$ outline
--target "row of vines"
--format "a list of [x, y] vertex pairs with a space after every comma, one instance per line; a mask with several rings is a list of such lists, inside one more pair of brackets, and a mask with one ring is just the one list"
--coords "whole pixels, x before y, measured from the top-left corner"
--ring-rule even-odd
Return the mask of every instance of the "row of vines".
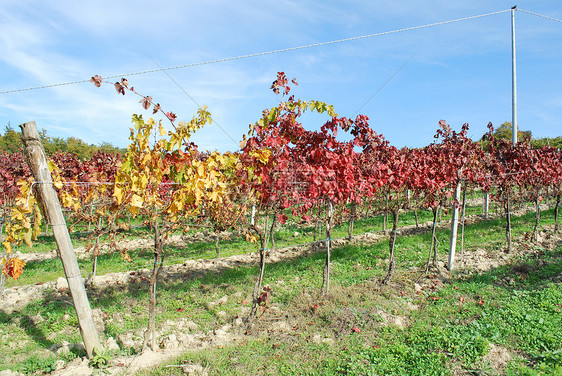
[[[201, 152], [190, 139], [194, 132], [213, 121], [207, 108], [200, 108], [191, 121], [179, 122], [176, 115], [163, 109], [149, 97], [138, 94], [124, 79], [114, 84], [119, 95], [129, 92], [141, 96], [141, 106], [169, 120], [169, 130], [160, 122], [134, 115], [127, 152], [122, 157], [100, 152], [84, 162], [69, 154], [55, 154], [48, 163], [60, 201], [66, 210], [69, 227], [86, 226], [92, 237], [93, 275], [101, 235], [113, 238], [126, 228], [129, 218], [140, 218], [152, 231], [154, 238], [154, 263], [150, 284], [150, 302], [149, 329], [145, 344], [155, 348], [155, 312], [157, 279], [166, 257], [165, 240], [172, 233], [203, 224], [218, 234], [226, 229], [237, 229], [249, 242], [255, 242], [259, 256], [259, 273], [254, 287], [252, 314], [256, 313], [264, 293], [262, 288], [267, 252], [274, 238], [273, 230], [287, 221], [310, 223], [325, 228], [325, 235], [315, 234], [317, 240], [323, 239], [326, 255], [321, 294], [329, 294], [331, 244], [335, 213], [349, 221], [349, 236], [353, 231], [353, 222], [362, 213], [387, 215], [391, 224], [388, 273], [381, 282], [388, 283], [394, 272], [398, 216], [406, 210], [432, 210], [434, 235], [439, 210], [447, 206], [456, 212], [461, 204], [461, 192], [478, 191], [501, 207], [506, 218], [506, 243], [511, 250], [510, 218], [513, 205], [522, 202], [532, 202], [536, 207], [535, 239], [538, 233], [541, 201], [551, 197], [555, 202], [556, 232], [558, 228], [557, 212], [562, 192], [562, 152], [549, 146], [534, 150], [528, 143], [514, 144], [494, 137], [492, 124], [484, 141], [476, 142], [467, 136], [467, 123], [457, 132], [441, 120], [433, 143], [423, 148], [396, 148], [370, 127], [367, 116], [360, 115], [353, 119], [339, 116], [331, 105], [316, 100], [304, 101], [289, 95], [294, 79], [290, 82], [281, 71], [270, 88], [282, 98], [278, 106], [263, 111], [261, 117], [242, 138], [238, 152]], [[0, 213], [2, 217], [3, 275], [17, 278], [23, 271], [25, 263], [14, 256], [14, 249], [24, 243], [30, 246], [42, 230], [41, 201], [35, 198], [36, 186], [42, 183], [34, 180], [21, 153], [0, 155]], [[299, 121], [305, 113], [319, 118], [322, 126], [314, 131]], [[436, 242], [433, 234], [430, 250], [436, 261]], [[104, 82], [96, 75], [91, 81], [99, 88]], [[125, 251], [121, 251], [124, 259], [131, 258]]]

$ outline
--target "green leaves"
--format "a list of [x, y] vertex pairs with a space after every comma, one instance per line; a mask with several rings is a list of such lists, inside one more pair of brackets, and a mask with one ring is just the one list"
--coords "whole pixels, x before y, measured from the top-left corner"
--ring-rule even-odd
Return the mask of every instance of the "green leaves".
[[324, 102], [317, 101], [313, 100], [312, 100], [308, 102], [308, 106], [309, 110], [314, 111], [315, 111], [321, 114], [325, 112], [327, 112], [330, 117], [337, 117], [337, 115], [332, 105], [329, 105]]

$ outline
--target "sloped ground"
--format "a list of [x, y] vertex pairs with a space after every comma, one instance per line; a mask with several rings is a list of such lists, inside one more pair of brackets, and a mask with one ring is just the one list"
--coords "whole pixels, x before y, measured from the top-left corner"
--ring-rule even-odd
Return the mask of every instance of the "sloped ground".
[[[161, 349], [155, 353], [146, 349], [141, 353], [130, 356], [120, 356], [113, 358], [112, 363], [105, 371], [112, 375], [130, 374], [174, 358], [186, 351], [222, 346], [250, 337], [258, 337], [266, 333], [277, 338], [292, 336], [302, 323], [299, 315], [281, 311], [277, 306], [267, 307], [258, 320], [249, 325], [245, 321], [249, 309], [247, 305], [241, 305], [235, 317], [230, 317], [227, 323], [211, 330], [202, 329], [192, 320], [169, 320], [159, 327], [159, 341]], [[513, 253], [506, 254], [503, 249], [480, 249], [464, 253], [458, 264], [464, 275], [486, 271], [509, 263], [514, 258], [524, 254], [531, 254], [538, 249], [552, 250], [560, 243], [561, 237], [552, 233], [548, 227], [540, 234], [539, 247], [531, 248], [524, 238], [515, 244]], [[311, 336], [311, 342], [331, 344], [341, 334], [360, 324], [364, 327], [392, 326], [405, 327], [409, 324], [406, 315], [396, 314], [397, 310], [367, 310], [359, 312], [343, 306], [332, 319], [329, 333], [319, 332]], [[247, 254], [215, 260], [187, 260], [182, 264], [165, 266], [160, 280], [170, 283], [201, 277], [208, 273], [215, 273], [238, 267], [251, 265], [257, 262], [257, 254]], [[22, 307], [31, 301], [45, 297], [68, 299], [67, 282], [62, 279], [58, 281], [7, 289], [0, 301], [0, 309], [7, 314]], [[429, 274], [418, 279], [419, 270], [409, 272], [412, 278], [391, 283], [390, 288], [397, 292], [414, 296], [435, 292], [452, 281], [455, 277], [445, 269], [445, 260], [440, 260]], [[150, 270], [139, 270], [122, 273], [112, 273], [96, 277], [92, 293], [105, 292], [109, 289], [121, 290], [144, 284]], [[294, 259], [322, 251], [309, 245], [304, 245], [275, 250], [269, 254], [268, 263]], [[143, 337], [142, 330], [120, 333], [119, 338], [108, 338], [106, 346], [115, 350], [125, 347], [136, 348], [142, 347]], [[78, 358], [54, 372], [53, 375], [92, 375], [95, 371], [84, 358]], [[504, 347], [493, 345], [485, 359], [495, 371], [500, 373], [512, 356]], [[247, 293], [235, 292], [223, 294], [215, 300], [208, 302], [208, 308], [217, 309], [217, 315], [221, 316], [221, 306], [233, 301], [242, 302], [249, 300], [250, 287]], [[324, 308], [314, 294], [303, 293], [297, 305], [302, 309], [320, 313]], [[367, 246], [388, 238], [385, 234], [378, 232], [354, 236], [350, 242]], [[107, 317], [99, 310], [94, 311], [101, 332], [105, 325], [111, 325], [111, 320], [119, 320], [119, 316]], [[533, 271], [514, 265], [513, 273], [501, 283], [510, 284], [509, 279], [528, 274]], [[184, 364], [182, 369], [188, 374], [205, 374], [205, 370], [197, 365], [189, 366]], [[403, 235], [429, 230], [429, 223], [418, 229], [413, 226], [401, 229]], [[73, 344], [62, 344], [53, 345], [52, 352], [72, 351]], [[374, 280], [357, 287], [372, 290], [382, 289], [378, 281]], [[400, 308], [405, 311], [419, 309], [413, 303]], [[335, 297], [346, 292], [336, 287], [332, 293]], [[343, 239], [336, 239], [334, 246], [350, 243]], [[454, 375], [469, 374], [461, 369], [456, 369]], [[39, 315], [30, 319], [39, 321], [43, 318]], [[562, 279], [562, 271], [554, 278]], [[4, 371], [0, 375], [11, 375]], [[136, 243], [130, 247], [139, 247]]]

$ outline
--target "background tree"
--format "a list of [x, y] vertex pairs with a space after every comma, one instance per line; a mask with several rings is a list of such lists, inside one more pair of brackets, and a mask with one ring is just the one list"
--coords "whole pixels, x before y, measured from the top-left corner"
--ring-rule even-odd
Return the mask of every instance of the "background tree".
[[5, 128], [3, 133], [0, 137], [0, 152], [6, 152], [12, 154], [12, 153], [21, 152], [23, 149], [23, 144], [20, 137], [19, 133], [12, 128], [10, 123], [8, 123]]
[[[501, 140], [510, 141], [512, 140], [512, 124], [510, 121], [506, 121], [499, 126], [493, 133], [494, 138]], [[518, 130], [518, 142], [529, 142], [532, 138], [532, 131], [526, 131]], [[489, 133], [487, 133], [482, 136], [481, 141], [489, 140]]]
[[532, 139], [531, 142], [533, 148], [539, 149], [545, 146], [546, 146], [552, 147], [558, 150], [562, 150], [562, 136], [557, 136], [559, 137], [552, 138], [548, 137], [536, 139]]
[[[89, 159], [98, 151], [102, 151], [118, 155], [124, 153], [125, 149], [116, 147], [107, 142], [104, 142], [98, 146], [93, 144], [88, 144], [79, 138], [73, 137], [69, 137], [65, 139], [60, 137], [52, 137], [48, 135], [46, 130], [44, 129], [39, 132], [40, 138], [47, 156], [51, 156], [59, 152], [68, 152], [76, 155], [78, 159], [83, 160]], [[14, 153], [21, 152], [23, 145], [20, 138], [19, 133], [14, 130], [9, 123], [5, 128], [3, 134], [0, 135], [0, 152]]]

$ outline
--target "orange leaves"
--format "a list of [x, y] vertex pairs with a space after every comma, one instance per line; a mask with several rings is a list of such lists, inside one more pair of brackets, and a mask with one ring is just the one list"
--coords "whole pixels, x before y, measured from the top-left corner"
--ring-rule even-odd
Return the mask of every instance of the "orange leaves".
[[5, 262], [4, 266], [3, 271], [2, 271], [4, 275], [12, 277], [13, 279], [17, 279], [22, 273], [26, 263], [22, 260], [16, 257], [12, 258], [11, 258]]
[[12, 246], [10, 242], [6, 240], [2, 242], [3, 247], [4, 246], [6, 253], [10, 254], [11, 252], [12, 254]]
[[131, 262], [133, 261], [129, 254], [126, 251], [121, 254], [123, 260], [128, 261], [126, 262]]
[[258, 237], [249, 233], [246, 233], [245, 236], [245, 240], [248, 242], [253, 243], [257, 243]]

